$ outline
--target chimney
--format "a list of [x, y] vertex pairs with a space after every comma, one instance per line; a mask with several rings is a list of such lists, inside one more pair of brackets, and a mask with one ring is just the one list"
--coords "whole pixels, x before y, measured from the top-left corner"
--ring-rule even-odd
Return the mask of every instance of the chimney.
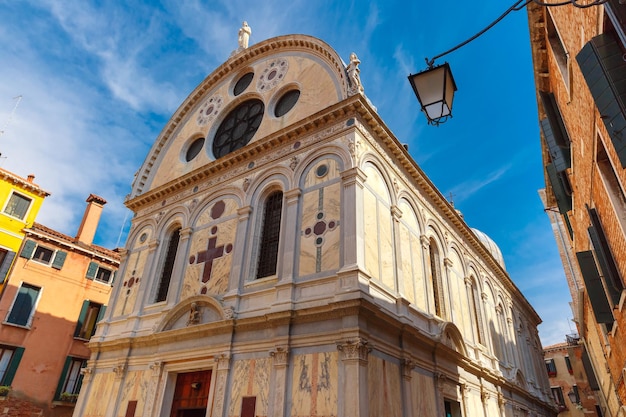
[[76, 240], [87, 245], [91, 245], [96, 232], [103, 207], [107, 202], [103, 198], [93, 194], [90, 194], [86, 201], [88, 203], [84, 213], [82, 221], [76, 236]]
[[32, 174], [29, 174], [27, 177], [27, 182], [32, 183], [33, 183], [33, 182], [35, 178], [36, 177]]

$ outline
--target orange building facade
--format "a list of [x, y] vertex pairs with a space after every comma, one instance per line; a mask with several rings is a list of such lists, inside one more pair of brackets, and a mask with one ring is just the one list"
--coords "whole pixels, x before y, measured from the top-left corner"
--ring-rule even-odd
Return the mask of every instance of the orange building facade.
[[596, 395], [597, 387], [597, 382], [593, 376], [589, 379], [586, 374], [589, 367], [589, 361], [582, 345], [578, 345], [579, 339], [577, 334], [569, 335], [566, 342], [544, 347], [544, 360], [550, 383], [550, 389], [555, 402], [559, 410], [559, 417], [602, 417], [601, 409], [598, 403]]
[[97, 322], [105, 312], [119, 260], [117, 252], [92, 244], [102, 209], [106, 200], [90, 194], [81, 226], [76, 237], [65, 235], [37, 223], [24, 230], [25, 238], [17, 255], [0, 300], [0, 385], [12, 387], [3, 405], [11, 415], [29, 415], [34, 412], [44, 416], [70, 416], [84, 377], [82, 370], [91, 353], [85, 344], [95, 331]]

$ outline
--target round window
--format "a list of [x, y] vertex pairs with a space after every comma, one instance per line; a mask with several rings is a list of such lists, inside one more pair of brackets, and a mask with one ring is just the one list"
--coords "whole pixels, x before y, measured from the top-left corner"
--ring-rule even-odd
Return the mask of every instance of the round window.
[[246, 90], [246, 89], [250, 84], [251, 83], [254, 76], [254, 72], [249, 72], [242, 76], [237, 82], [234, 87], [233, 92], [234, 95], [237, 96]]
[[290, 90], [283, 95], [278, 101], [275, 107], [274, 113], [276, 117], [280, 117], [284, 115], [288, 112], [294, 107], [298, 100], [300, 95], [300, 90]]
[[242, 103], [230, 112], [221, 123], [214, 138], [212, 147], [215, 158], [220, 158], [248, 144], [260, 126], [263, 117], [264, 105], [262, 101], [258, 99], [252, 99]]
[[202, 137], [197, 139], [192, 142], [188, 149], [186, 153], [186, 161], [188, 162], [192, 160], [199, 154], [203, 147], [204, 146], [205, 138]]

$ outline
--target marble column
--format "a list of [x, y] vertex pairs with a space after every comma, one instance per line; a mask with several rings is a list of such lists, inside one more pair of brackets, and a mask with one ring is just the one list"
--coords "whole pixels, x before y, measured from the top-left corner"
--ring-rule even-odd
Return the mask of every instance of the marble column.
[[343, 407], [338, 408], [338, 417], [369, 417], [368, 384], [368, 355], [371, 350], [367, 341], [361, 338], [356, 338], [351, 340], [339, 342], [336, 347], [341, 353], [341, 361], [343, 365], [343, 382], [340, 386], [339, 393], [339, 398], [343, 398]]
[[222, 417], [225, 409], [225, 402], [227, 395], [227, 391], [228, 375], [230, 370], [231, 358], [231, 354], [226, 352], [217, 356], [215, 359], [217, 363], [216, 370], [213, 407], [210, 415], [213, 417]]
[[343, 270], [364, 269], [365, 264], [364, 257], [364, 226], [363, 211], [362, 207], [363, 203], [363, 189], [366, 176], [357, 166], [341, 173], [343, 185], [343, 202], [342, 217], [344, 248]]
[[175, 260], [174, 266], [168, 291], [167, 302], [168, 307], [174, 307], [179, 302], [180, 292], [182, 291], [185, 266], [189, 249], [191, 237], [193, 233], [193, 229], [190, 227], [180, 229], [180, 238]]
[[415, 361], [411, 359], [403, 359], [401, 364], [402, 368], [402, 396], [404, 415], [410, 416], [414, 415], [414, 406], [413, 402], [411, 385], [412, 383], [412, 373], [413, 369], [416, 365]]
[[282, 417], [288, 414], [285, 410], [285, 400], [287, 392], [287, 381], [288, 361], [289, 353], [287, 348], [278, 345], [276, 348], [270, 351], [270, 355], [273, 359], [274, 371], [274, 377], [271, 390], [274, 392], [270, 415], [274, 417]]

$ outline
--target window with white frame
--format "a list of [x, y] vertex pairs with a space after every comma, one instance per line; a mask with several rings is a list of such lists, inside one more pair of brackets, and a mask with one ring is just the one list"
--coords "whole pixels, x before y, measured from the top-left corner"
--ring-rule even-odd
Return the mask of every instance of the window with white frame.
[[11, 346], [0, 346], [0, 385], [7, 386], [11, 385], [20, 361], [24, 351], [24, 348]]
[[4, 209], [4, 213], [12, 217], [22, 220], [24, 220], [28, 212], [32, 199], [16, 192], [12, 192]]
[[29, 327], [30, 326], [41, 291], [41, 288], [36, 286], [25, 283], [22, 283], [6, 318], [6, 322], [17, 325]]
[[58, 401], [66, 401], [75, 402], [76, 399], [81, 387], [83, 378], [81, 371], [81, 369], [86, 366], [87, 360], [82, 358], [67, 357], [57, 388], [54, 399]]
[[33, 240], [28, 239], [24, 243], [19, 256], [23, 258], [33, 260], [39, 263], [50, 266], [56, 269], [61, 269], [65, 261], [67, 253], [61, 250], [55, 249], [48, 246], [42, 245]]
[[107, 284], [112, 284], [114, 275], [114, 272], [111, 270], [102, 266], [95, 262], [90, 262], [87, 270], [86, 277], [88, 279]]

